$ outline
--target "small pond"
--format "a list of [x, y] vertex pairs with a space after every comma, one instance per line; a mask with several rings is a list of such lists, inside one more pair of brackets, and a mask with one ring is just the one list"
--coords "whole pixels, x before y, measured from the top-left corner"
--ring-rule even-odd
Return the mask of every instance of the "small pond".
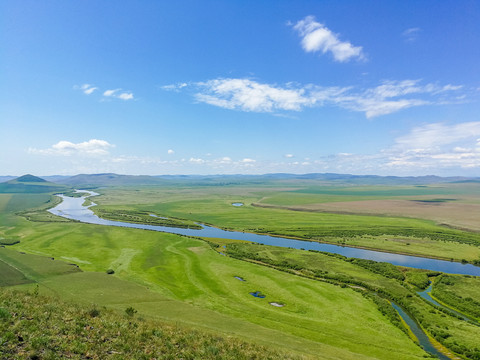
[[258, 298], [265, 298], [266, 296], [267, 295], [263, 295], [260, 291], [255, 291], [257, 292], [250, 292], [250, 296], [251, 295]]

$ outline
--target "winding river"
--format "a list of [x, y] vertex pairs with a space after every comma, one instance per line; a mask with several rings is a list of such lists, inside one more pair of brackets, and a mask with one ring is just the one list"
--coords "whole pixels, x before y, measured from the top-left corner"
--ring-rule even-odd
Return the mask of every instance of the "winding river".
[[88, 193], [88, 195], [77, 198], [59, 195], [63, 201], [48, 211], [52, 214], [87, 223], [151, 230], [190, 236], [222, 238], [226, 239], [243, 240], [262, 244], [299, 249], [314, 250], [338, 254], [348, 257], [358, 258], [391, 263], [395, 265], [438, 271], [446, 273], [480, 276], [480, 267], [474, 265], [420, 257], [397, 254], [343, 246], [273, 236], [224, 230], [202, 224], [202, 229], [188, 229], [122, 222], [103, 219], [94, 214], [90, 207], [95, 205], [82, 206], [86, 197], [100, 195], [94, 192], [81, 190], [82, 193]]

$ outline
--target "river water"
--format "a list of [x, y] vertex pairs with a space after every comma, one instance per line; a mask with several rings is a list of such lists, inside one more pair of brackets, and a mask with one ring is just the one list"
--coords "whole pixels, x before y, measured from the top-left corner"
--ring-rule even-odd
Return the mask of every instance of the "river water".
[[[225, 230], [201, 224], [202, 229], [188, 229], [122, 222], [103, 219], [94, 214], [90, 207], [96, 205], [83, 206], [86, 197], [75, 198], [59, 195], [64, 200], [60, 204], [49, 210], [52, 214], [87, 223], [142, 229], [165, 232], [190, 236], [209, 237], [249, 241], [262, 244], [299, 249], [314, 250], [338, 254], [348, 257], [358, 258], [390, 263], [401, 266], [439, 271], [447, 273], [480, 276], [480, 268], [470, 264], [463, 264], [455, 262], [382, 252], [371, 250], [307, 241], [297, 240], [288, 238]], [[99, 195], [89, 191], [80, 191], [90, 194], [88, 196]]]

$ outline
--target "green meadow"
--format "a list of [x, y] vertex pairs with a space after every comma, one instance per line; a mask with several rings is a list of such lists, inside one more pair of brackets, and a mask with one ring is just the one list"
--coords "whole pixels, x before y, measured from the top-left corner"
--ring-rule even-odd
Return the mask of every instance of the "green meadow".
[[[246, 342], [256, 351], [255, 345], [278, 349], [283, 356], [328, 359], [417, 359], [429, 356], [418, 345], [389, 302], [400, 304], [419, 323], [439, 349], [448, 355], [453, 349], [460, 357], [476, 359], [480, 356], [477, 340], [480, 336], [480, 327], [455, 318], [421, 299], [414, 293], [431, 280], [440, 285], [444, 275], [400, 268], [390, 265], [297, 250], [276, 248], [220, 239], [203, 239], [150, 231], [79, 223], [51, 215], [45, 210], [59, 202], [51, 193], [0, 193], [0, 239], [14, 244], [0, 248], [1, 286], [57, 298], [66, 303], [87, 307], [105, 307], [120, 315], [130, 308], [139, 318], [171, 325]], [[93, 208], [102, 217], [125, 221], [175, 226], [194, 227], [196, 221], [224, 228], [372, 248], [389, 251], [475, 262], [480, 259], [480, 234], [440, 226], [432, 221], [399, 217], [334, 214], [254, 206], [269, 198], [280, 199], [284, 193], [291, 203], [297, 195], [299, 202], [306, 201], [305, 192], [312, 191], [311, 184], [303, 185], [272, 181], [244, 185], [207, 185], [117, 187], [94, 189], [101, 194], [91, 200], [100, 205]], [[349, 189], [340, 187], [330, 194], [324, 194], [316, 187], [317, 195], [327, 201], [349, 201], [355, 196], [372, 198], [388, 196], [387, 188]], [[392, 191], [392, 196], [404, 197], [438, 190], [420, 187]], [[441, 198], [453, 196], [447, 189]], [[252, 296], [257, 291], [265, 298]], [[196, 341], [192, 345], [203, 351]], [[231, 206], [240, 201], [244, 206]], [[225, 351], [220, 358], [229, 358]]]
[[[342, 358], [347, 359], [390, 358], [392, 352], [402, 349], [398, 354], [399, 359], [420, 358], [425, 354], [402, 330], [392, 324], [378, 309], [375, 304], [354, 291], [331, 284], [303, 278], [221, 255], [204, 241], [180, 236], [133, 229], [116, 228], [78, 223], [33, 222], [5, 211], [2, 215], [2, 231], [11, 236], [18, 236], [22, 242], [9, 248], [0, 248], [1, 261], [25, 274], [28, 279], [37, 283], [41, 294], [55, 295], [67, 300], [107, 306], [122, 311], [131, 305], [144, 317], [161, 319], [232, 335], [254, 342], [314, 356], [321, 354], [321, 358]], [[267, 296], [263, 299], [256, 298], [248, 293], [260, 291]], [[10, 208], [23, 198], [14, 196], [9, 198]], [[31, 289], [35, 284], [18, 284], [17, 288]], [[286, 304], [281, 308], [271, 306], [269, 302]], [[113, 269], [116, 274], [106, 275], [106, 269]], [[247, 281], [239, 281], [234, 276], [240, 276]], [[82, 271], [70, 264], [77, 264]]]
[[[441, 226], [432, 221], [405, 217], [336, 214], [320, 212], [299, 211], [277, 208], [266, 208], [255, 205], [286, 193], [290, 200], [298, 191], [291, 188], [274, 188], [258, 185], [247, 187], [237, 186], [226, 188], [199, 187], [160, 188], [145, 187], [132, 192], [127, 188], [98, 190], [102, 195], [94, 199], [98, 206], [92, 209], [99, 214], [114, 214], [126, 211], [145, 211], [161, 216], [177, 218], [200, 222], [231, 230], [259, 233], [375, 249], [385, 251], [460, 261], [465, 260], [471, 262], [480, 261], [480, 233], [461, 230]], [[369, 189], [362, 188], [333, 190], [330, 196], [335, 201], [347, 201], [341, 194], [347, 194], [348, 202], [352, 193], [363, 193], [367, 199], [386, 196], [388, 188], [395, 195], [395, 187]], [[431, 188], [411, 187], [407, 189], [397, 190], [399, 194], [449, 194], [453, 196], [473, 191], [469, 188], [453, 186], [449, 188], [436, 186]], [[231, 206], [235, 202], [241, 202], [246, 205], [239, 207]], [[304, 198], [304, 194], [300, 193], [299, 203]], [[474, 188], [474, 195], [478, 189]]]

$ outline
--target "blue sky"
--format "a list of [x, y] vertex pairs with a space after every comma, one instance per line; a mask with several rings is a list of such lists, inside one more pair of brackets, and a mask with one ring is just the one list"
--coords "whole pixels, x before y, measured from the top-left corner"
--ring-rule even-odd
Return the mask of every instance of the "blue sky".
[[320, 172], [390, 175], [453, 175], [480, 176], [480, 3], [476, 1], [100, 1], [42, 1], [5, 0], [0, 3], [0, 175], [18, 175], [29, 173], [40, 175], [112, 172], [127, 174], [257, 174], [277, 172], [303, 173]]

